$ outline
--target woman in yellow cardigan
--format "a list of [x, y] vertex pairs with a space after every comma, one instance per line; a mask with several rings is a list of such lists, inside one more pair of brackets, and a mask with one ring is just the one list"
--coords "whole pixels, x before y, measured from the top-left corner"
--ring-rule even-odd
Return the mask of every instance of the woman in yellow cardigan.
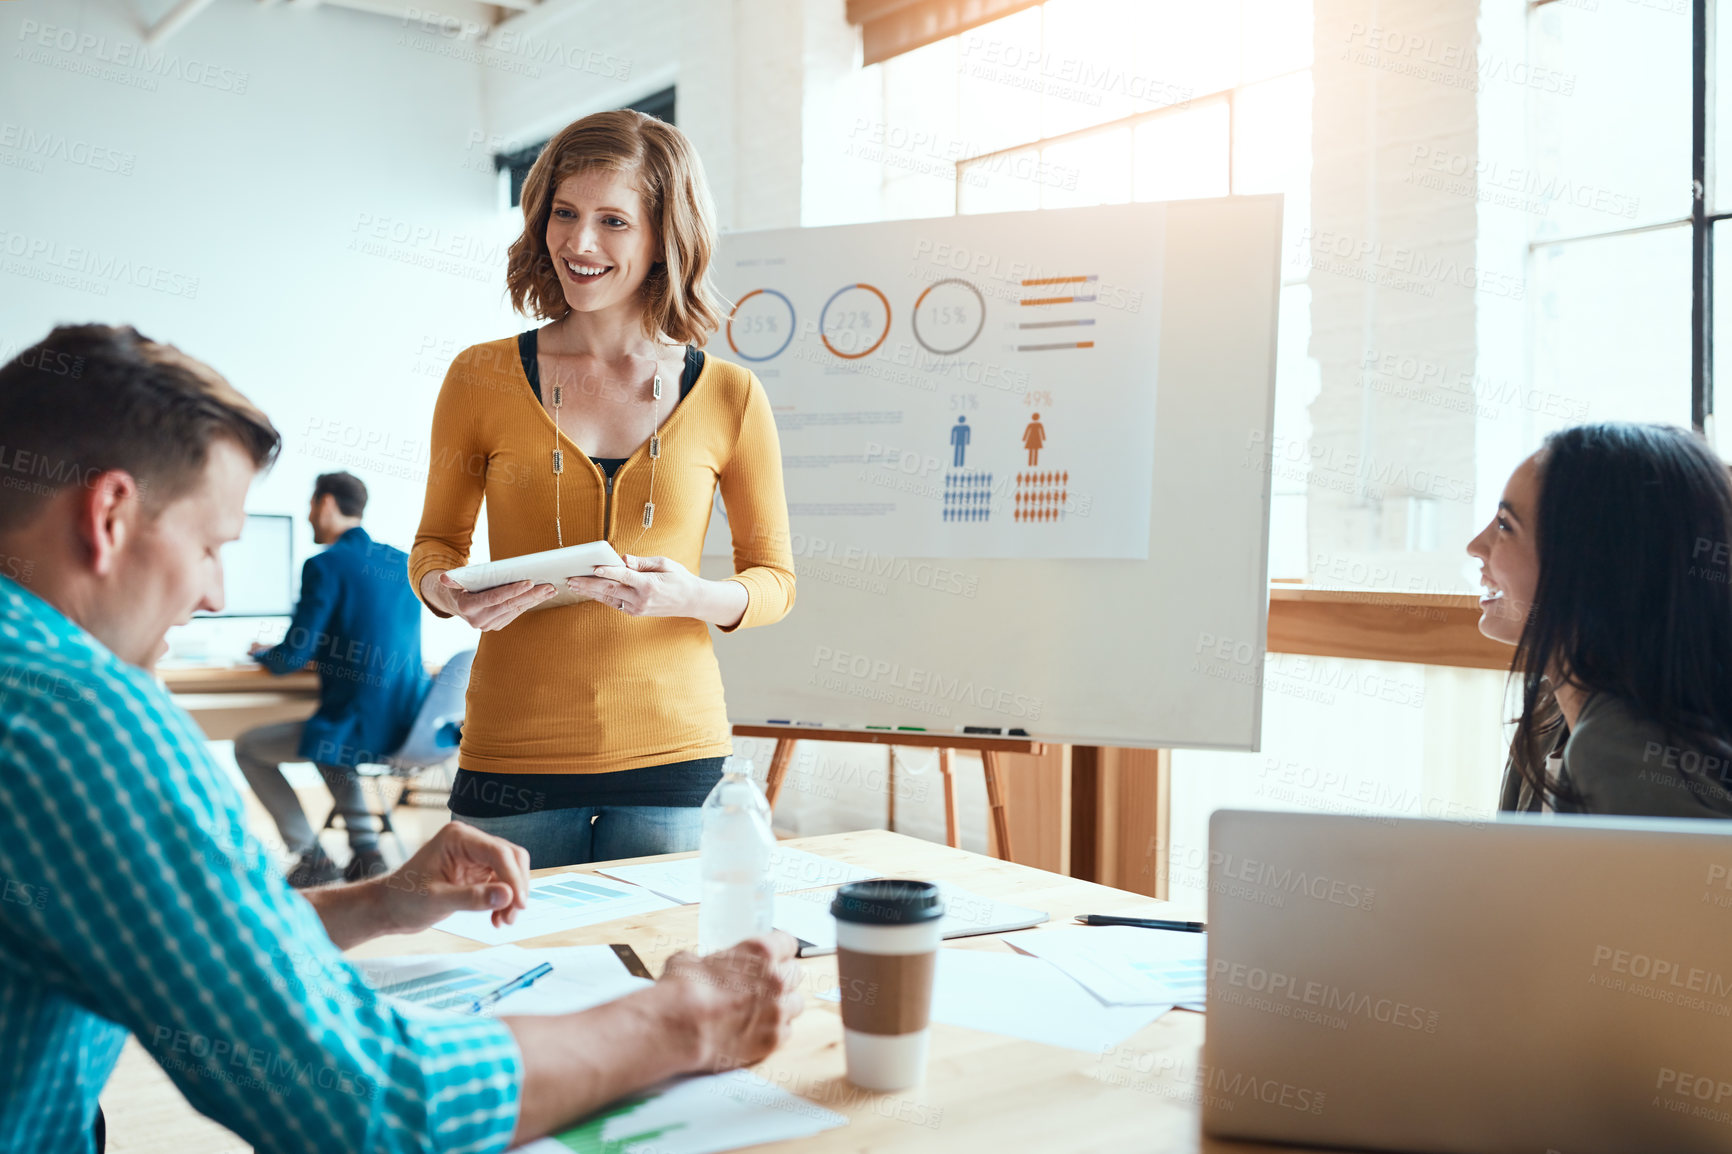
[[[713, 216], [698, 157], [678, 129], [636, 112], [618, 110], [579, 119], [548, 143], [522, 188], [525, 230], [509, 251], [508, 284], [514, 308], [550, 322], [518, 336], [467, 348], [450, 367], [436, 404], [424, 514], [410, 559], [411, 582], [434, 613], [460, 616], [481, 631], [450, 809], [457, 818], [525, 847], [535, 868], [697, 848], [702, 800], [717, 780], [732, 743], [709, 625], [728, 631], [777, 622], [794, 603], [794, 578], [777, 432], [767, 396], [754, 373], [696, 349], [721, 321], [707, 275], [715, 240]], [[479, 507], [485, 498], [491, 557], [498, 559], [606, 538], [627, 562], [567, 583], [589, 599], [526, 613], [561, 590], [527, 583], [467, 594], [444, 571], [467, 564]], [[724, 581], [695, 575], [718, 487], [726, 504], [736, 573]]]

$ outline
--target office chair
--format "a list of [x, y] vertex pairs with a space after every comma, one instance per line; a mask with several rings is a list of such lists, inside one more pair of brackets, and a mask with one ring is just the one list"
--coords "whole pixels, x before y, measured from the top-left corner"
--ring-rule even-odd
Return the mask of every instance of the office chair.
[[[381, 835], [388, 833], [402, 841], [391, 821], [391, 812], [408, 802], [415, 789], [415, 779], [428, 770], [448, 766], [456, 757], [464, 718], [466, 691], [475, 654], [473, 649], [455, 654], [435, 675], [404, 741], [380, 763], [357, 765], [354, 772], [363, 777], [397, 780], [401, 788], [392, 804], [371, 815], [381, 822]], [[340, 816], [334, 804], [321, 829], [332, 829]]]

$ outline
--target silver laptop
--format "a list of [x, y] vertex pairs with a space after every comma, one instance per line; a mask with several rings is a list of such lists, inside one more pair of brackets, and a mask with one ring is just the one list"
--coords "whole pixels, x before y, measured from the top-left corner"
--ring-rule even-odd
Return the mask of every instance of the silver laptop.
[[1547, 1154], [1732, 1152], [1732, 822], [1598, 818], [1522, 818], [1477, 822], [1220, 810], [1211, 818], [1207, 1016], [1203, 1074], [1204, 1128], [1215, 1136], [1399, 1151]]

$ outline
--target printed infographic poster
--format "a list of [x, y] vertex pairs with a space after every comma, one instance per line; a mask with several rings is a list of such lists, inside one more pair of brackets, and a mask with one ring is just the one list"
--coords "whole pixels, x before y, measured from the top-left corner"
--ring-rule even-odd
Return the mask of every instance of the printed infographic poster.
[[[727, 320], [707, 351], [752, 368], [763, 382], [776, 414], [795, 541], [914, 558], [1146, 558], [1148, 550], [1166, 206], [1146, 204], [725, 235], [714, 276], [727, 301]], [[707, 552], [729, 553], [725, 513], [718, 500]]]

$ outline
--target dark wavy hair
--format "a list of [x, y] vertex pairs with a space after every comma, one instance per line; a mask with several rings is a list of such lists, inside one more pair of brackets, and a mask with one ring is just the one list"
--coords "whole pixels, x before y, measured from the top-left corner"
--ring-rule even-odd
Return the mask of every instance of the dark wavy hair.
[[1542, 797], [1575, 800], [1570, 789], [1544, 768], [1563, 723], [1550, 677], [1558, 675], [1587, 694], [1611, 694], [1674, 743], [1725, 757], [1732, 752], [1732, 583], [1732, 482], [1727, 467], [1698, 435], [1671, 426], [1611, 422], [1570, 427], [1547, 436], [1538, 458], [1537, 575], [1533, 604], [1517, 646], [1511, 675], [1522, 680], [1522, 710], [1512, 742], [1511, 759], [1522, 778]]

